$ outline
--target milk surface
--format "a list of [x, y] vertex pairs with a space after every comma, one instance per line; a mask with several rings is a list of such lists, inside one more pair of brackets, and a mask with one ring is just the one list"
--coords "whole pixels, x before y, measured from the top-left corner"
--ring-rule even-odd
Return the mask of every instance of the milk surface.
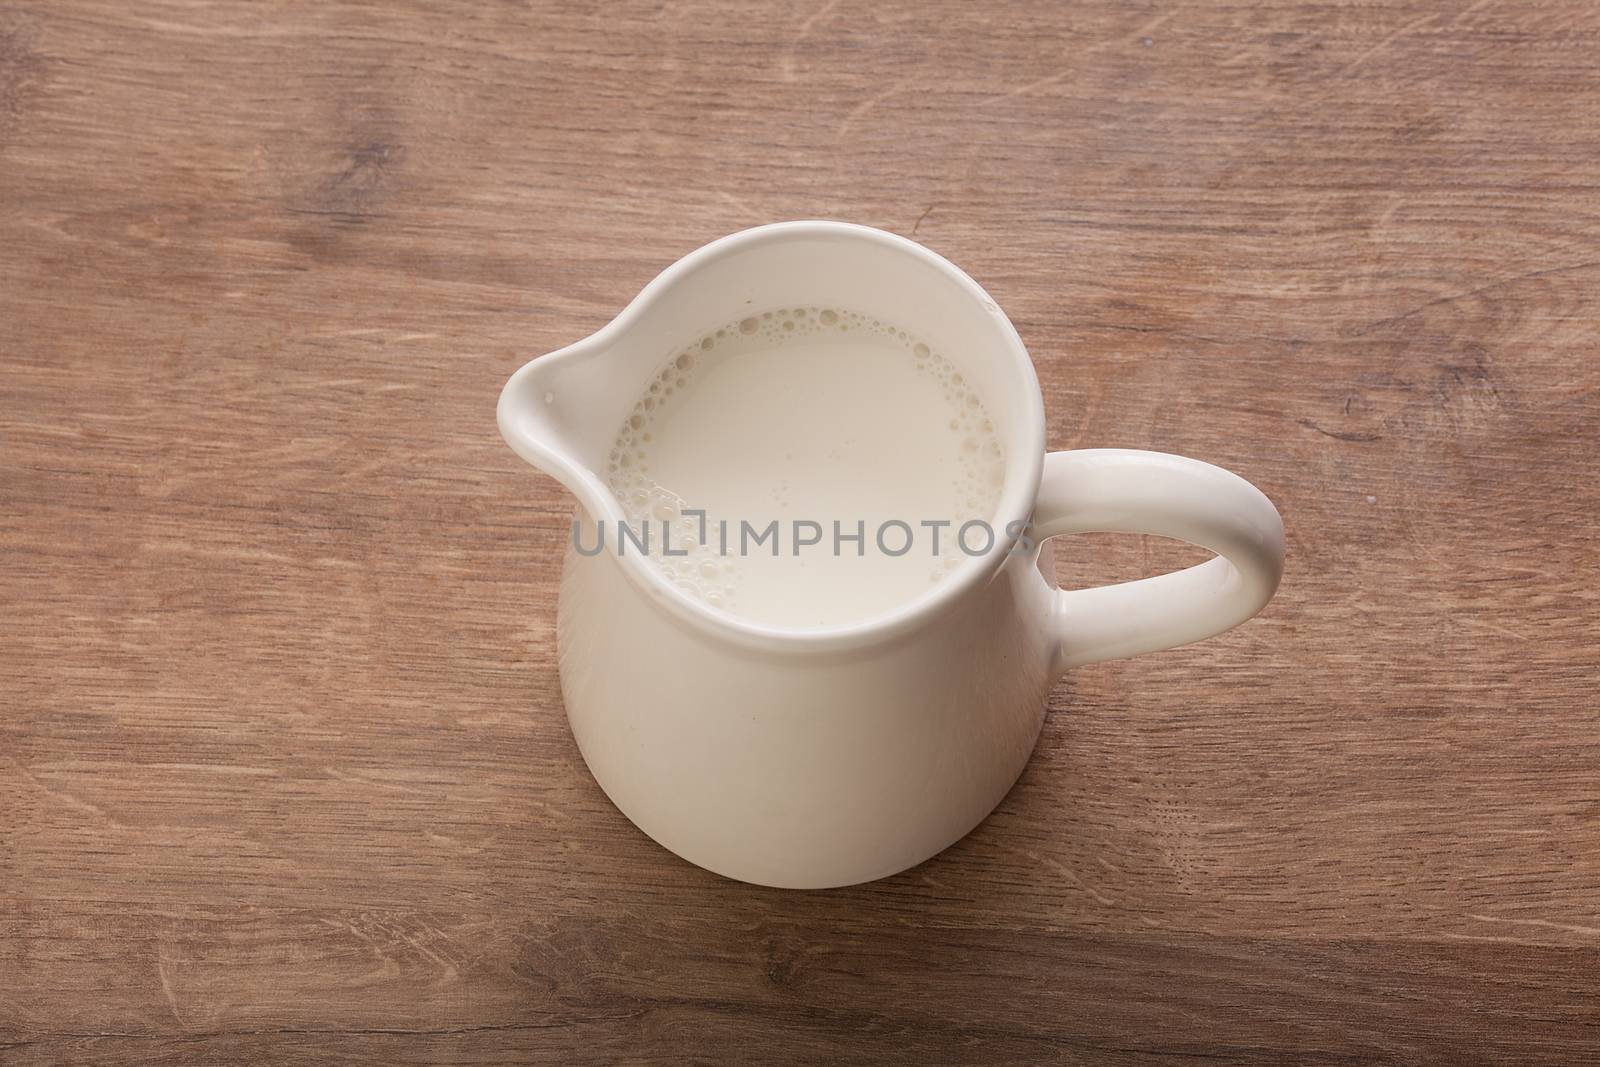
[[[811, 628], [863, 621], [910, 602], [943, 579], [966, 555], [985, 549], [1004, 476], [1004, 456], [987, 410], [946, 359], [904, 328], [844, 309], [812, 307], [770, 309], [722, 326], [673, 351], [618, 431], [607, 477], [633, 531], [648, 532], [647, 553], [636, 536], [620, 544], [619, 551], [644, 554], [663, 574], [694, 597], [747, 619], [786, 628]], [[958, 539], [962, 525], [984, 519]]]

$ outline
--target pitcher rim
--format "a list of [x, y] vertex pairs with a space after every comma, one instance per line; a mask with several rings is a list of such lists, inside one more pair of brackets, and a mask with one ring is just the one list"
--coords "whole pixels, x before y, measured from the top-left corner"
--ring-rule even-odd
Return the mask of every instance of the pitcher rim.
[[833, 220], [795, 220], [752, 227], [718, 238], [684, 255], [656, 275], [616, 316], [588, 337], [531, 360], [512, 375], [501, 393], [496, 414], [502, 434], [517, 454], [547, 471], [570, 491], [593, 520], [624, 521], [620, 502], [595, 472], [566, 455], [519, 436], [509, 429], [518, 379], [542, 361], [603, 350], [623, 335], [657, 302], [668, 297], [680, 280], [724, 257], [764, 242], [820, 235], [878, 243], [915, 258], [941, 272], [994, 317], [1004, 342], [1002, 358], [1008, 359], [1032, 402], [1024, 404], [1018, 456], [1006, 456], [1008, 480], [1015, 463], [1027, 464], [1023, 478], [1002, 495], [991, 517], [1000, 520], [991, 548], [968, 558], [923, 594], [882, 613], [845, 624], [813, 627], [783, 627], [751, 620], [699, 600], [677, 586], [639, 554], [619, 553], [613, 545], [604, 549], [648, 598], [699, 630], [743, 646], [784, 653], [842, 651], [880, 644], [920, 629], [997, 574], [1017, 544], [1014, 522], [1030, 520], [1042, 475], [1044, 452], [1044, 417], [1042, 396], [1033, 363], [1013, 324], [989, 294], [960, 267], [915, 241], [875, 227]]

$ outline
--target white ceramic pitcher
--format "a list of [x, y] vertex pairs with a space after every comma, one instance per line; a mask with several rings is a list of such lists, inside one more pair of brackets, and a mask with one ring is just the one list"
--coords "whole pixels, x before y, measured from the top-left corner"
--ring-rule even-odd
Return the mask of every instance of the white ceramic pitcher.
[[913, 602], [863, 623], [805, 632], [741, 621], [681, 592], [638, 554], [567, 552], [558, 613], [559, 674], [571, 727], [589, 768], [614, 803], [652, 838], [687, 860], [733, 878], [779, 887], [831, 887], [885, 877], [921, 862], [964, 836], [997, 805], [1020, 774], [1039, 734], [1047, 691], [1066, 668], [1185, 644], [1226, 630], [1259, 612], [1278, 586], [1283, 560], [1283, 526], [1264, 494], [1232, 473], [1199, 461], [1155, 452], [1103, 449], [1045, 453], [1042, 397], [1028, 354], [1007, 316], [969, 276], [933, 252], [890, 233], [843, 223], [810, 221], [763, 226], [727, 236], [691, 253], [661, 273], [609, 324], [588, 338], [528, 363], [511, 377], [498, 402], [498, 424], [511, 448], [573, 492], [584, 522], [624, 519], [602, 476], [617, 428], [667, 355], [689, 338], [755, 309], [799, 305], [845, 307], [915, 327], [978, 391], [1004, 445], [1007, 468], [995, 530], [1031, 516], [1034, 539], [1090, 530], [1156, 534], [1193, 542], [1219, 555], [1184, 571], [1105, 587], [1059, 591], [1041, 569], [1038, 549], [1018, 554], [1005, 536]]

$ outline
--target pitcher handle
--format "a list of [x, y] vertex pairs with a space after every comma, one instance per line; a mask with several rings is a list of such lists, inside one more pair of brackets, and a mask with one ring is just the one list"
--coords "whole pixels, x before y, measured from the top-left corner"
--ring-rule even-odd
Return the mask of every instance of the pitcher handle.
[[1056, 670], [1173, 647], [1216, 635], [1252, 617], [1270, 600], [1280, 581], [1285, 556], [1282, 517], [1268, 498], [1250, 483], [1221, 467], [1175, 455], [1141, 450], [1089, 449], [1047, 454], [1035, 509], [1033, 533], [1038, 540], [1069, 533], [1102, 532], [1153, 534], [1180, 539], [1217, 552], [1217, 558], [1180, 571], [1124, 583], [1078, 590], [1056, 590], [1052, 607]]

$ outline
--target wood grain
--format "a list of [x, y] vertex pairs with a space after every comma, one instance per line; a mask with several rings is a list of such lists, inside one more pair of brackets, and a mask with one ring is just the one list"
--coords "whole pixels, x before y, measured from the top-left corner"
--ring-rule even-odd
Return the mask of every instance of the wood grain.
[[[1600, 10], [1582, 0], [1459, 3], [724, 4], [116, 3], [0, 2], [0, 1063], [1153, 1063], [1600, 1063], [1600, 709], [1596, 703], [1600, 482]], [[586, 775], [561, 713], [551, 626], [568, 500], [501, 445], [491, 415], [499, 385], [524, 359], [592, 331], [679, 254], [745, 224], [833, 216], [912, 234], [971, 271], [1013, 316], [1040, 369], [1053, 447], [1116, 445], [1178, 451], [1237, 469], [1273, 496], [1289, 526], [1290, 569], [1267, 614], [1222, 638], [1168, 654], [1081, 669], [1056, 691], [1036, 760], [994, 817], [945, 855], [890, 881], [830, 893], [784, 893], [729, 883], [677, 861], [635, 832]], [[1095, 583], [1184, 563], [1188, 552], [1150, 539], [1082, 538], [1064, 548], [1063, 580]]]

